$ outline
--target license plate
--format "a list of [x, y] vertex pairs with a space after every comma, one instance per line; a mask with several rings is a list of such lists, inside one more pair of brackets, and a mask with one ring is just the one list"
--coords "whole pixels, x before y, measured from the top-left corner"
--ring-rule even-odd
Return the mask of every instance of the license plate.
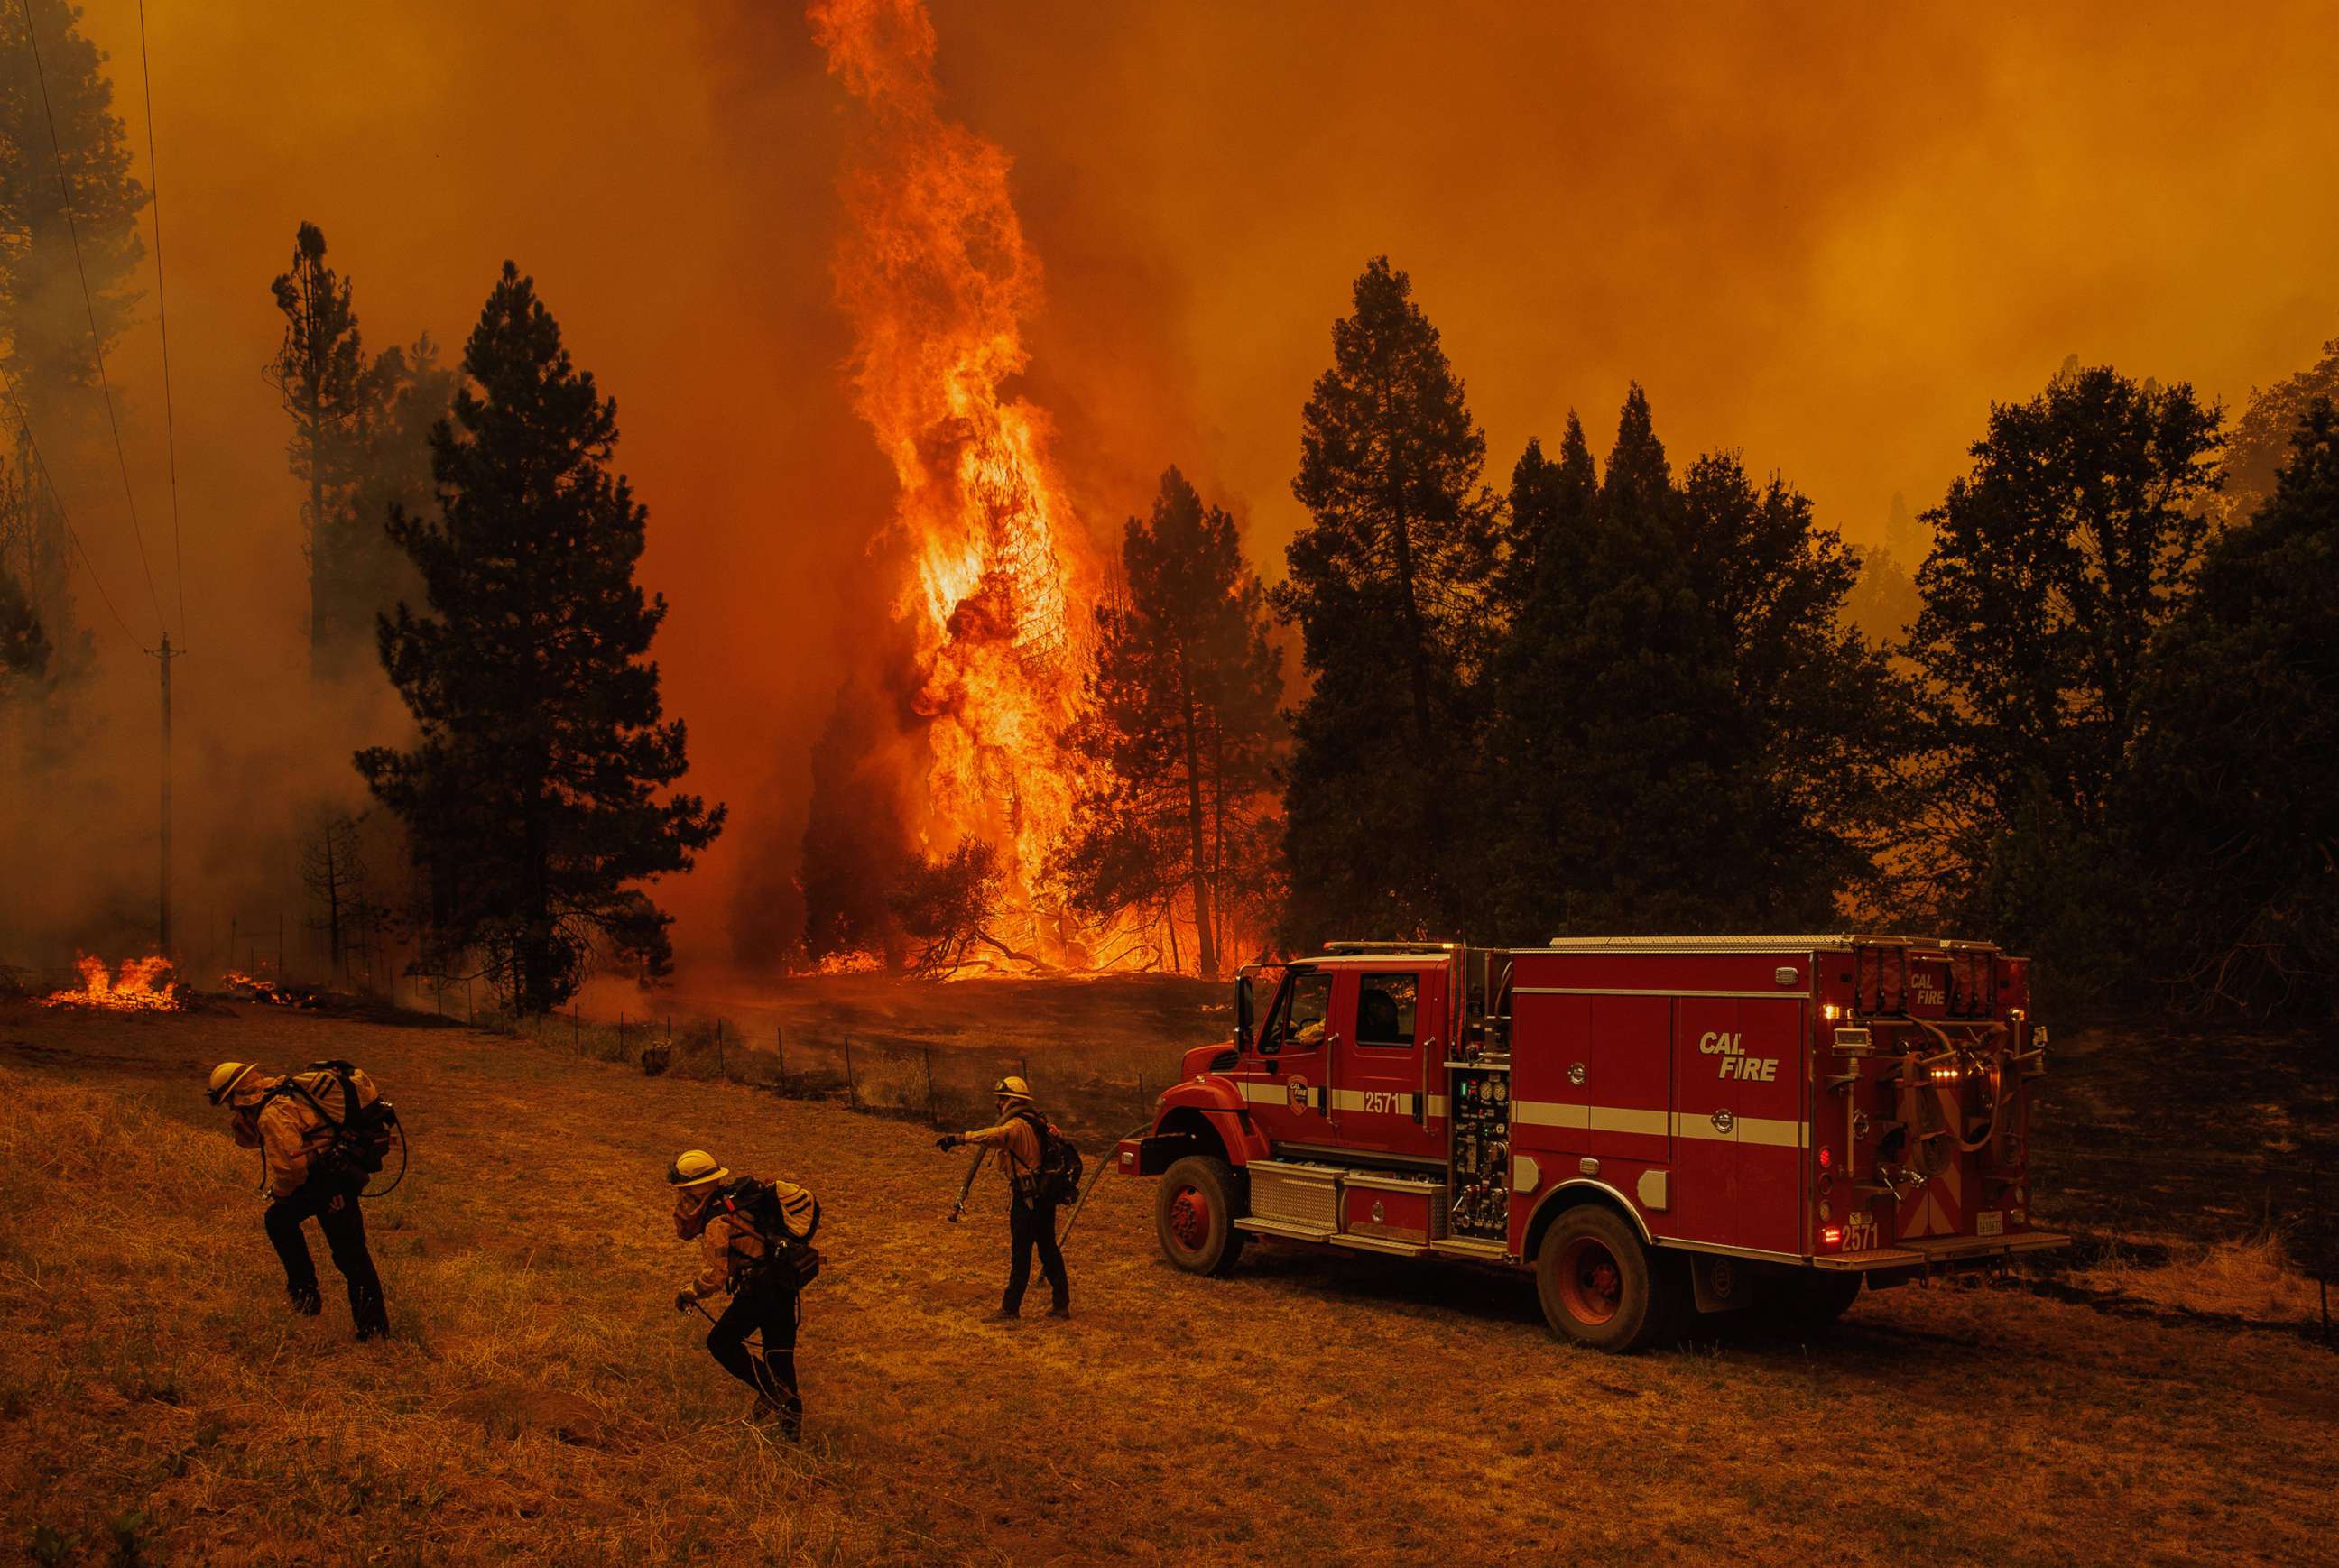
[[1978, 1216], [1977, 1235], [1983, 1237], [1998, 1236], [2003, 1234], [2004, 1218], [2000, 1211], [1983, 1211]]

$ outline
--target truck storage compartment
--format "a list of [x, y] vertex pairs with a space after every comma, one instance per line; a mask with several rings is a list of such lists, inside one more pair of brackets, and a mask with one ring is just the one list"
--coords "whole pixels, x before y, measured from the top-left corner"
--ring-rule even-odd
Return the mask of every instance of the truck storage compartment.
[[1350, 1171], [1342, 1184], [1343, 1230], [1347, 1234], [1417, 1245], [1446, 1234], [1446, 1186], [1441, 1182], [1375, 1171]]
[[1330, 1236], [1338, 1228], [1340, 1169], [1335, 1167], [1281, 1161], [1254, 1161], [1249, 1165], [1250, 1216], [1277, 1225]]

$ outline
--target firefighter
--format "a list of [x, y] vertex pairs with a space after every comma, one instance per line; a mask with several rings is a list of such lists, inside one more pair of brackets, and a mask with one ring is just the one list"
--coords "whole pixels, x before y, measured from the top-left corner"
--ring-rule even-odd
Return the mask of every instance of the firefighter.
[[971, 1143], [995, 1150], [1010, 1185], [1011, 1271], [1001, 1307], [986, 1320], [1002, 1323], [1018, 1321], [1021, 1303], [1028, 1285], [1033, 1251], [1037, 1249], [1042, 1273], [1052, 1291], [1050, 1318], [1069, 1318], [1069, 1278], [1057, 1239], [1055, 1198], [1043, 1186], [1041, 1176], [1048, 1133], [1046, 1121], [1034, 1108], [1027, 1082], [1020, 1076], [1009, 1075], [999, 1081], [993, 1091], [1000, 1121], [992, 1128], [943, 1135], [936, 1145], [945, 1151]]
[[212, 1104], [232, 1109], [231, 1135], [241, 1147], [262, 1149], [269, 1202], [262, 1226], [282, 1265], [291, 1307], [303, 1316], [317, 1317], [322, 1308], [318, 1277], [302, 1229], [304, 1220], [317, 1219], [334, 1264], [344, 1278], [357, 1340], [365, 1341], [388, 1335], [389, 1326], [381, 1284], [366, 1242], [359, 1195], [365, 1178], [323, 1158], [335, 1142], [336, 1129], [310, 1097], [279, 1089], [291, 1080], [265, 1073], [256, 1065], [231, 1061], [219, 1064], [210, 1075], [208, 1097]]
[[[675, 1224], [681, 1239], [701, 1239], [705, 1266], [675, 1297], [676, 1311], [686, 1313], [720, 1290], [731, 1299], [706, 1336], [706, 1346], [720, 1366], [755, 1392], [749, 1418], [762, 1422], [776, 1415], [785, 1436], [799, 1439], [803, 1409], [794, 1354], [801, 1316], [800, 1289], [818, 1263], [809, 1244], [818, 1223], [819, 1205], [809, 1190], [784, 1179], [767, 1184], [732, 1175], [705, 1150], [688, 1149], [675, 1158], [666, 1178], [676, 1193]], [[750, 1334], [760, 1335], [760, 1352], [745, 1345]]]

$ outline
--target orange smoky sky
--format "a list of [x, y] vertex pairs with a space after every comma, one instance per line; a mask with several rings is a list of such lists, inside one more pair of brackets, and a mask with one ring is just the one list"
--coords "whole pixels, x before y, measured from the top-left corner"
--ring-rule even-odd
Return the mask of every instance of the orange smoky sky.
[[[1410, 274], [1489, 434], [1491, 478], [1577, 409], [1602, 449], [1629, 380], [1642, 382], [1675, 454], [1728, 446], [1789, 478], [1854, 539], [1878, 537], [1896, 491], [1916, 510], [1938, 498], [1993, 400], [2032, 394], [2068, 354], [2196, 386], [2232, 405], [2305, 363], [2339, 327], [2339, 99], [2327, 84], [2339, 21], [2323, 5], [1675, 6], [934, 0], [943, 108], [1012, 157], [1014, 199], [1046, 280], [1021, 390], [1054, 419], [1054, 451], [1088, 527], [1108, 540], [1171, 461], [1238, 515], [1268, 576], [1302, 517], [1289, 493], [1300, 409], [1358, 270], [1384, 251]], [[313, 712], [306, 690], [299, 528], [275, 393], [260, 374], [281, 330], [267, 289], [303, 219], [324, 228], [374, 349], [429, 331], [454, 356], [504, 258], [534, 276], [574, 355], [619, 403], [620, 465], [652, 513], [644, 577], [673, 606], [656, 652], [692, 741], [693, 787], [731, 803], [732, 827], [691, 877], [663, 889], [686, 960], [727, 958], [738, 922], [780, 916], [743, 892], [788, 875], [804, 820], [809, 747], [853, 659], [882, 636], [900, 565], [879, 537], [895, 510], [892, 469], [852, 409], [830, 269], [857, 120], [794, 6], [373, 0], [333, 6], [148, 0], [177, 423], [186, 615], [174, 603], [151, 251], [145, 317], [114, 350], [141, 518], [179, 666], [182, 925], [258, 897], [264, 833], [322, 794], [357, 794], [347, 745], [395, 732], [396, 713]], [[86, 757], [5, 815], [18, 903], [0, 948], [151, 898], [153, 671], [75, 577], [102, 658]], [[108, 451], [73, 454], [59, 478], [76, 527], [138, 640], [155, 628]], [[111, 53], [117, 104], [147, 177], [133, 0], [86, 0], [84, 29]]]

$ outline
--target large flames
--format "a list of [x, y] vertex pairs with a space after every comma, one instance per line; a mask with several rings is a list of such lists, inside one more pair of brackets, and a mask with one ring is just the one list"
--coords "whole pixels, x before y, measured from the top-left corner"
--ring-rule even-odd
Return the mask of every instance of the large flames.
[[75, 961], [82, 981], [81, 988], [65, 988], [40, 1000], [40, 1005], [54, 1007], [70, 1006], [119, 1011], [179, 1011], [184, 1004], [169, 960], [159, 956], [125, 959], [115, 971], [110, 972], [104, 959], [84, 955]]
[[855, 325], [854, 401], [892, 460], [901, 489], [895, 522], [912, 543], [916, 567], [895, 608], [914, 634], [917, 711], [929, 722], [921, 835], [930, 859], [976, 838], [1000, 851], [1015, 947], [1080, 962], [1071, 934], [1041, 907], [1041, 867], [1071, 817], [1072, 789], [1055, 748], [1087, 669], [1092, 568], [1087, 540], [1047, 453], [1049, 428], [1043, 412], [1002, 389], [1026, 363], [1021, 324], [1039, 300], [1039, 271], [1008, 193], [1009, 159], [1000, 148], [940, 113], [932, 68], [936, 38], [921, 0], [814, 0], [809, 16], [832, 69], [870, 112], [868, 153], [844, 184], [848, 224], [834, 263], [838, 297]]

